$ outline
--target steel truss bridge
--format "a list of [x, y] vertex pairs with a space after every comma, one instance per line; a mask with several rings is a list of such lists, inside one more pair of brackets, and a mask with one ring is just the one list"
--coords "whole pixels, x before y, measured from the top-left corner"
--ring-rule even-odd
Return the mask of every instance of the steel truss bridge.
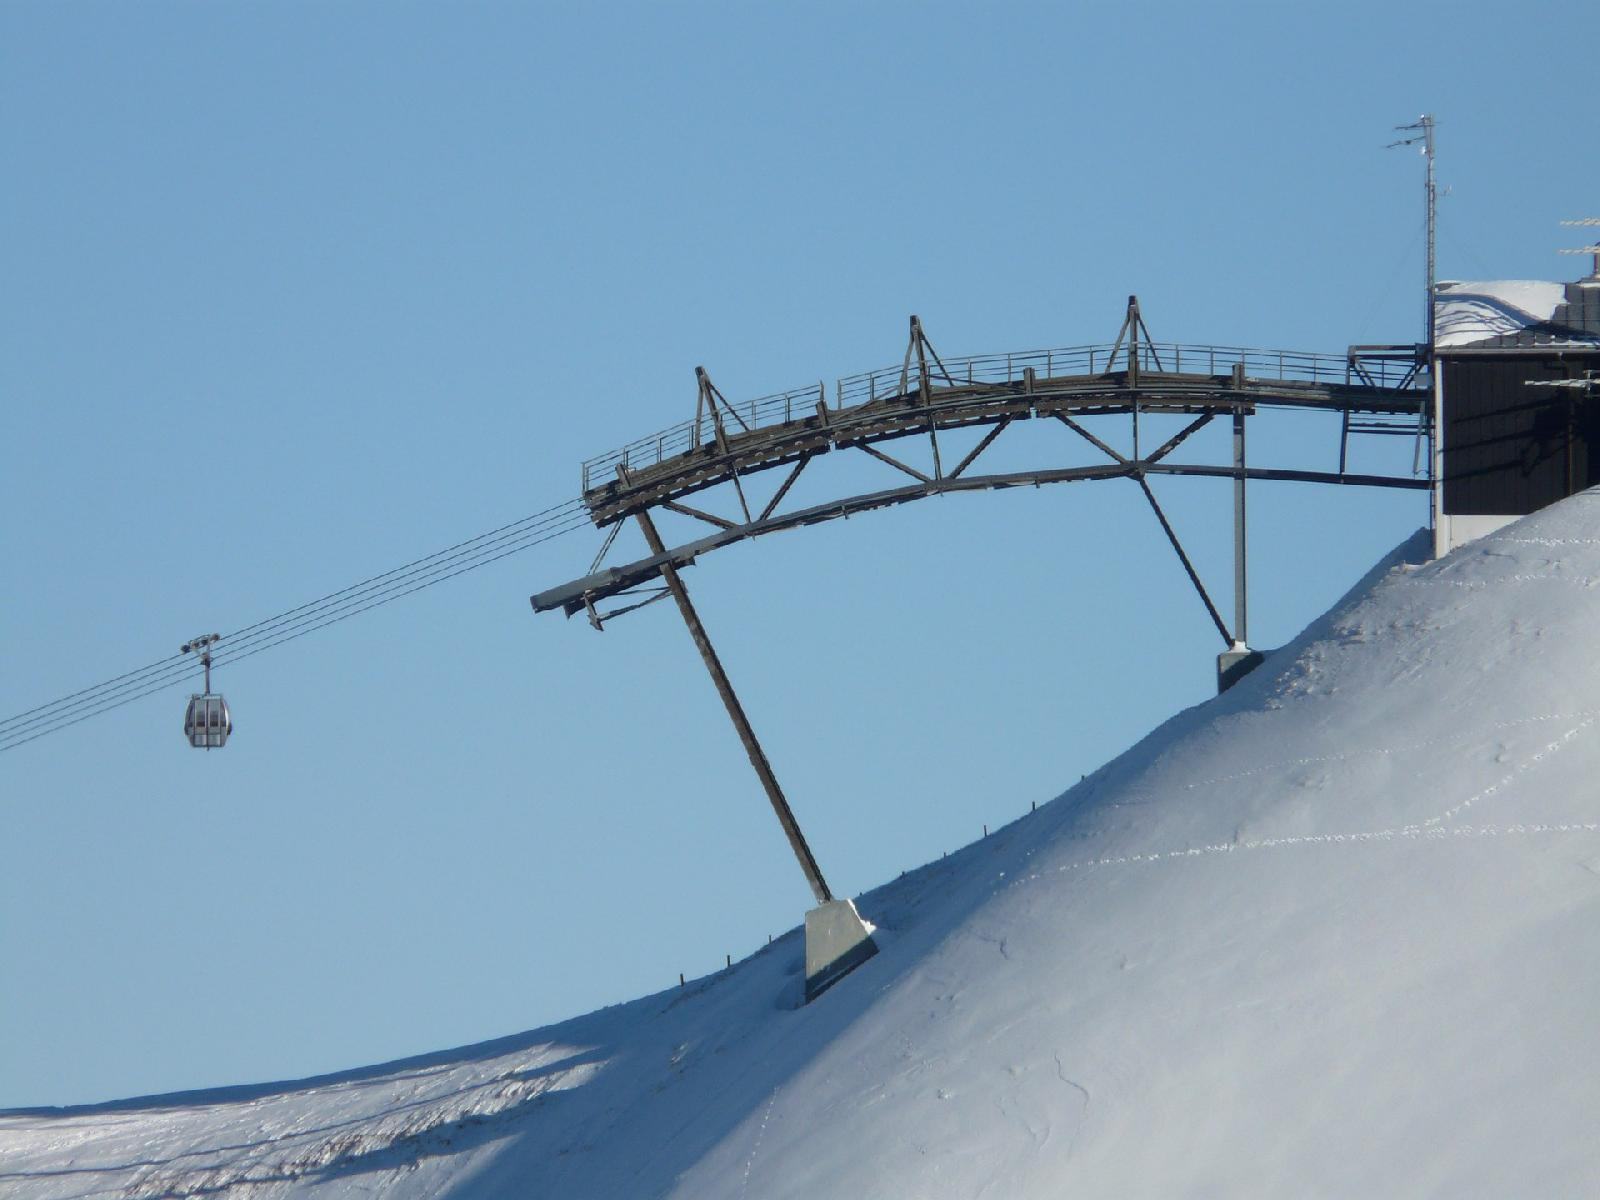
[[[1424, 346], [1353, 346], [1343, 355], [1162, 343], [1151, 341], [1135, 297], [1131, 297], [1121, 330], [1113, 344], [941, 359], [915, 316], [901, 365], [837, 380], [831, 395], [823, 383], [737, 404], [726, 399], [703, 368], [697, 368], [698, 398], [695, 418], [583, 463], [583, 498], [596, 527], [617, 529], [626, 518], [658, 508], [694, 518], [714, 530], [708, 536], [628, 564], [599, 570], [531, 598], [536, 611], [586, 612], [597, 625], [634, 605], [604, 613], [596, 606], [658, 579], [664, 561], [681, 568], [711, 550], [750, 538], [943, 494], [1077, 481], [1173, 475], [1230, 478], [1239, 486], [1252, 479], [1426, 490], [1429, 479], [1412, 474], [1351, 474], [1346, 469], [1352, 435], [1404, 435], [1417, 440], [1414, 464], [1430, 462], [1431, 427]], [[1244, 457], [1244, 421], [1264, 408], [1321, 412], [1340, 416], [1337, 471], [1249, 466]], [[1102, 463], [993, 474], [973, 472], [996, 439], [1013, 424], [1038, 419], [1058, 421], [1100, 452]], [[826, 452], [856, 449], [913, 481], [785, 512], [781, 505], [808, 464]], [[1172, 454], [1216, 418], [1232, 417], [1235, 446], [1230, 462], [1175, 461]], [[1083, 422], [1118, 415], [1131, 421], [1131, 454], [1116, 450]], [[686, 496], [731, 484], [737, 515], [720, 516], [685, 502]], [[1157, 445], [1141, 439], [1141, 416], [1189, 415], [1189, 424]], [[951, 464], [940, 450], [940, 433], [987, 426], [977, 445]], [[926, 471], [889, 454], [880, 446], [903, 438], [928, 441], [932, 468]], [[788, 467], [780, 483], [764, 504], [753, 506], [745, 482], [761, 472]]]
[[[1245, 489], [1247, 481], [1285, 481], [1423, 490], [1431, 487], [1432, 439], [1428, 345], [1354, 345], [1341, 355], [1163, 343], [1152, 340], [1135, 297], [1130, 297], [1118, 335], [1111, 344], [942, 359], [915, 315], [900, 365], [837, 380], [831, 392], [822, 384], [734, 404], [700, 367], [695, 417], [583, 464], [583, 499], [593, 523], [610, 532], [588, 575], [531, 597], [534, 611], [585, 612], [594, 626], [670, 595], [675, 599], [820, 905], [833, 899], [682, 584], [679, 571], [712, 550], [748, 539], [938, 495], [1091, 480], [1130, 479], [1136, 481], [1227, 647], [1219, 662], [1219, 687], [1260, 659], [1246, 645]], [[1214, 604], [1147, 480], [1160, 475], [1228, 478], [1234, 485], [1234, 620], [1231, 628]], [[1246, 460], [1245, 422], [1265, 410], [1311, 411], [1340, 417], [1336, 471], [1254, 465]], [[1099, 462], [985, 474], [978, 469], [996, 439], [1014, 424], [1038, 420], [1062, 424], [1093, 449]], [[856, 450], [909, 480], [894, 487], [848, 495], [806, 507], [784, 509], [790, 491], [812, 461], [829, 452]], [[1346, 471], [1351, 437], [1366, 435], [1407, 436], [1416, 444], [1411, 473], [1355, 474]], [[1177, 455], [1196, 433], [1221, 417], [1231, 421], [1233, 452], [1222, 461], [1202, 462]], [[651, 553], [638, 561], [601, 568], [617, 532], [630, 517], [639, 525]], [[710, 530], [698, 539], [668, 549], [651, 515], [661, 510], [692, 518]], [[1088, 426], [1105, 427], [1105, 417], [1129, 421], [1130, 451], [1120, 451]], [[977, 444], [957, 458], [941, 446], [940, 435], [983, 429]], [[1151, 417], [1190, 419], [1159, 443], [1140, 422]], [[783, 472], [764, 502], [753, 503], [750, 480], [772, 470]], [[885, 449], [889, 443], [925, 444], [924, 469]], [[723, 487], [727, 516], [688, 501]]]

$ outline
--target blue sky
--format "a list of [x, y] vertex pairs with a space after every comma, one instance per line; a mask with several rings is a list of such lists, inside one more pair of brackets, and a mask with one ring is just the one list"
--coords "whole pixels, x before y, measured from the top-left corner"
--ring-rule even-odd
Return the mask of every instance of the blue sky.
[[[1157, 338], [1341, 352], [1347, 343], [1416, 339], [1421, 325], [1421, 163], [1383, 145], [1423, 110], [1440, 118], [1441, 278], [1566, 277], [1561, 218], [1597, 215], [1596, 117], [1580, 100], [1592, 57], [1571, 6], [1405, 5], [264, 5], [11, 3], [0, 8], [0, 502], [4, 587], [0, 710], [5, 716], [168, 654], [193, 633], [236, 628], [577, 494], [579, 460], [692, 415], [697, 363], [735, 400], [899, 361], [908, 313], [951, 355], [1110, 340], [1134, 291]], [[527, 595], [583, 572], [600, 539], [581, 532], [218, 672], [239, 730], [221, 754], [186, 748], [179, 688], [0, 756], [0, 977], [6, 994], [0, 1105], [59, 1103], [308, 1074], [526, 1029], [716, 969], [799, 921], [809, 896], [676, 616], [658, 605], [605, 631], [529, 613]], [[1114, 483], [941, 500], [745, 545], [708, 558], [685, 576], [835, 890], [859, 892], [1046, 801], [1211, 687], [1215, 634], [1132, 485]], [[1264, 485], [1252, 492], [1252, 641], [1283, 642], [1426, 516], [1420, 495]], [[1226, 487], [1172, 482], [1157, 487], [1225, 608], [1229, 577]], [[1327, 427], [1290, 422], [1254, 450], [1331, 456]], [[1022, 429], [1014, 454], [1073, 454], [1069, 441]]]

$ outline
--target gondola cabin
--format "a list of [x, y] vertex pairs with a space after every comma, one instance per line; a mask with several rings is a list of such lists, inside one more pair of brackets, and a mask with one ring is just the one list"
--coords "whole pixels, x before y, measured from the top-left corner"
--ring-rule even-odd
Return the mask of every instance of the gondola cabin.
[[211, 649], [221, 638], [215, 633], [196, 638], [181, 647], [181, 654], [199, 653], [204, 672], [204, 692], [191, 695], [184, 722], [184, 731], [192, 747], [206, 749], [224, 747], [232, 730], [231, 714], [224, 697], [210, 690]]
[[184, 730], [192, 747], [207, 749], [223, 747], [232, 731], [231, 716], [224, 695], [213, 693], [191, 695], [185, 718]]

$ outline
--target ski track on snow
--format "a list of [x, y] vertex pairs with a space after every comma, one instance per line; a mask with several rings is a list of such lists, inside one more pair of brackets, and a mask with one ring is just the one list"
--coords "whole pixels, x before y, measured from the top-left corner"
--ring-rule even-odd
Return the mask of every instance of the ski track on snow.
[[1437, 586], [1447, 586], [1459, 589], [1475, 591], [1490, 589], [1512, 584], [1537, 583], [1552, 583], [1592, 590], [1600, 582], [1591, 576], [1565, 576], [1543, 573], [1520, 573], [1479, 580], [1463, 580], [1432, 578], [1418, 579], [1402, 579], [1397, 582], [1407, 586], [1426, 588]]
[[[1515, 779], [1548, 760], [1600, 719], [1600, 713], [1591, 713], [1578, 723], [1521, 762], [1496, 781], [1438, 814], [1415, 823], [1371, 831], [1298, 835], [1225, 842], [1138, 854], [1100, 857], [1062, 865], [1051, 872], [1035, 872], [1012, 883], [1013, 887], [1048, 875], [1093, 867], [1144, 864], [1244, 851], [1316, 845], [1340, 845], [1425, 839], [1438, 841], [1454, 837], [1475, 838], [1600, 832], [1600, 822], [1574, 823], [1519, 823], [1507, 826], [1448, 826], [1444, 824], [1479, 802], [1497, 794]], [[1358, 751], [1348, 755], [1333, 755], [1291, 760], [1275, 765], [1281, 766], [1354, 757]], [[1551, 719], [1572, 719], [1552, 716], [1497, 723], [1490, 731]], [[1416, 744], [1420, 746], [1460, 739], [1442, 738]], [[1249, 775], [1272, 769], [1264, 767], [1239, 774]], [[1365, 753], [1395, 753], [1396, 749]], [[1198, 787], [1221, 779], [1186, 786]]]
[[1453, 818], [1479, 801], [1495, 794], [1520, 775], [1532, 769], [1565, 747], [1579, 734], [1593, 725], [1596, 718], [1591, 716], [1569, 730], [1521, 763], [1497, 781], [1436, 816], [1429, 818], [1423, 823], [1428, 826], [1435, 826]]
[[1519, 537], [1501, 536], [1496, 539], [1497, 544], [1533, 545], [1545, 547], [1590, 546], [1600, 545], [1600, 538], [1560, 538], [1538, 537]]
[[1098, 867], [1159, 863], [1179, 859], [1302, 846], [1393, 842], [1409, 840], [1445, 841], [1454, 838], [1483, 838], [1553, 834], [1600, 833], [1600, 822], [1568, 823], [1522, 823], [1505, 826], [1453, 826], [1416, 824], [1361, 832], [1299, 835], [1210, 844], [1148, 853], [1101, 857], [1064, 864], [1047, 871], [1033, 872], [1014, 881], [1010, 886], [1021, 886], [1051, 875]]
[[[1343, 762], [1366, 757], [1379, 757], [1410, 753], [1442, 745], [1474, 745], [1482, 742], [1491, 734], [1528, 725], [1567, 720], [1581, 720], [1585, 726], [1600, 717], [1600, 709], [1572, 713], [1539, 715], [1494, 723], [1472, 732], [1444, 735], [1393, 747], [1361, 748], [1342, 752], [1280, 760], [1238, 772], [1216, 776], [1183, 784], [1184, 790], [1192, 790], [1235, 781], [1291, 767]], [[1152, 793], [1141, 793], [1147, 798]]]
[[780, 1089], [775, 1086], [765, 1108], [750, 1152], [745, 1163], [739, 1196], [742, 1200], [746, 1197], [753, 1164], [759, 1152], [764, 1135]]

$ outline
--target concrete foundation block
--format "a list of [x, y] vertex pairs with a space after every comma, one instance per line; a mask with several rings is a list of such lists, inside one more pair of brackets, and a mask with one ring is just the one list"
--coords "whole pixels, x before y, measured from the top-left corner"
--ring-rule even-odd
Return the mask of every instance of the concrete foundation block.
[[1227, 690], [1264, 661], [1265, 656], [1261, 651], [1252, 650], [1243, 643], [1235, 642], [1231, 649], [1218, 655], [1217, 662], [1217, 682], [1219, 695]]
[[805, 918], [805, 999], [807, 1004], [828, 987], [877, 953], [877, 948], [871, 937], [873, 927], [861, 918], [851, 900], [842, 898], [807, 911]]

